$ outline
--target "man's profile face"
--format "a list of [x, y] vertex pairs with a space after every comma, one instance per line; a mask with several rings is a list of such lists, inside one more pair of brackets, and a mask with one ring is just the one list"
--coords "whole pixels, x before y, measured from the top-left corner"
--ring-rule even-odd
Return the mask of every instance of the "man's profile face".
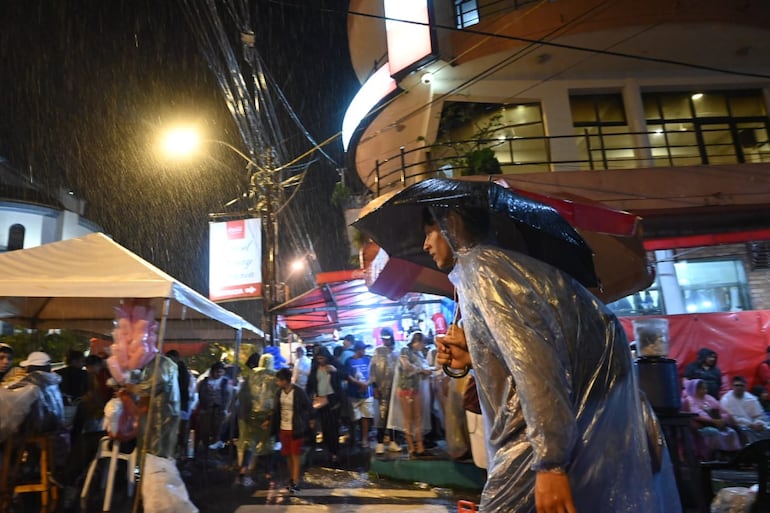
[[439, 230], [438, 225], [434, 224], [424, 226], [425, 237], [423, 246], [423, 250], [429, 254], [436, 264], [438, 268], [447, 270], [452, 268], [454, 264], [454, 256], [450, 246]]

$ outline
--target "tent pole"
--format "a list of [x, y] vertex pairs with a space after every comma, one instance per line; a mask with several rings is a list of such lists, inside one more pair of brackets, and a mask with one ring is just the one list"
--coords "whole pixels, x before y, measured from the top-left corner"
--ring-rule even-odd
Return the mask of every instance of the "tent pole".
[[[156, 392], [157, 382], [157, 376], [160, 365], [160, 357], [163, 356], [163, 347], [167, 322], [170, 311], [171, 299], [165, 298], [163, 304], [163, 310], [158, 332], [158, 352], [153, 362], [154, 364], [149, 402], [146, 416], [144, 433], [141, 446], [139, 462], [140, 480], [138, 486], [136, 487], [132, 513], [138, 513], [141, 500], [141, 490], [145, 479], [144, 472], [146, 455], [149, 436], [150, 435], [153, 404]], [[128, 470], [133, 472], [133, 469]]]

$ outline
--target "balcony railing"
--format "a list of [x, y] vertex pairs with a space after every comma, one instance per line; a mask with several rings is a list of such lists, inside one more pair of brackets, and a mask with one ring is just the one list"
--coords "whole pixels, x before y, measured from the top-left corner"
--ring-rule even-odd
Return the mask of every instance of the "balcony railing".
[[[362, 175], [363, 182], [377, 195], [393, 187], [400, 187], [431, 177], [449, 177], [473, 174], [459, 148], [492, 149], [504, 174], [561, 171], [620, 169], [770, 162], [770, 148], [765, 129], [756, 130], [766, 135], [753, 139], [749, 146], [736, 130], [721, 129], [703, 130], [679, 130], [668, 132], [631, 132], [604, 134], [588, 133], [564, 136], [516, 137], [454, 141], [450, 143], [438, 143], [408, 150], [402, 146], [398, 153], [376, 161], [374, 168]], [[651, 141], [647, 144], [632, 145], [631, 141]]]

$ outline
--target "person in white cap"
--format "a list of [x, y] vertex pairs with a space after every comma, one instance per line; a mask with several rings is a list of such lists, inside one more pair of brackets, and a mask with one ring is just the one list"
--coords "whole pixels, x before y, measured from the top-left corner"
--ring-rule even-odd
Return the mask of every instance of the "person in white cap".
[[32, 406], [21, 428], [22, 432], [30, 432], [39, 433], [60, 431], [63, 427], [64, 412], [62, 396], [59, 387], [62, 378], [51, 371], [51, 358], [46, 352], [36, 351], [29, 354], [27, 358], [19, 364], [28, 372], [21, 380], [8, 388], [14, 389], [29, 386], [37, 386], [40, 391], [39, 397]]

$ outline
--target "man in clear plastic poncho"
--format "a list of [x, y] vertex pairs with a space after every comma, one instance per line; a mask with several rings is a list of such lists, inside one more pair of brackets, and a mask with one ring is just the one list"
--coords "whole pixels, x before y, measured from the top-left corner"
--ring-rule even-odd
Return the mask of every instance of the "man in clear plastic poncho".
[[239, 436], [237, 444], [237, 462], [241, 470], [236, 482], [245, 486], [251, 486], [255, 483], [249, 473], [255, 471], [259, 457], [268, 456], [264, 475], [268, 479], [272, 478], [273, 464], [272, 459], [273, 445], [271, 439], [271, 425], [278, 385], [275, 375], [273, 354], [266, 353], [261, 355], [253, 354], [248, 358], [243, 374], [244, 380], [239, 389], [238, 396], [238, 418]]
[[[158, 353], [140, 372], [137, 384], [127, 387], [139, 397], [139, 404], [142, 411], [138, 443], [142, 446], [147, 422], [149, 422], [149, 431], [146, 442], [146, 451], [157, 456], [168, 458], [174, 458], [179, 428], [180, 416], [180, 394], [177, 375], [178, 371], [176, 363], [171, 359]], [[158, 360], [156, 369], [156, 359]]]
[[[456, 369], [474, 366], [487, 436], [488, 479], [482, 495], [480, 511], [527, 513], [645, 513], [681, 511], [675, 488], [657, 496], [654, 490], [652, 465], [638, 387], [635, 381], [629, 347], [619, 322], [597, 298], [570, 276], [555, 267], [527, 256], [524, 246], [518, 251], [502, 250], [489, 244], [489, 216], [483, 208], [428, 208], [424, 210], [424, 247], [440, 269], [452, 269], [449, 276], [457, 291], [462, 319], [462, 330], [452, 326], [443, 344], [439, 344], [437, 363]], [[673, 481], [669, 465], [664, 467], [667, 480]]]

